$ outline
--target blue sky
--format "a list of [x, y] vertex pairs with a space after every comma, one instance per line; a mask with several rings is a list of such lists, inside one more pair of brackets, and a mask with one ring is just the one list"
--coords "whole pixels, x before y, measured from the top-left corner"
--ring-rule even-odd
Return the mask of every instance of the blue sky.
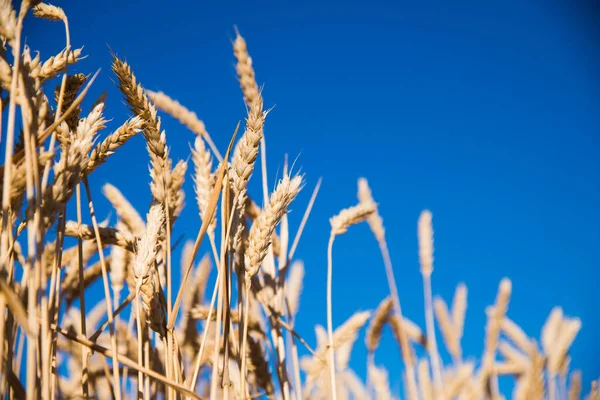
[[[83, 46], [88, 58], [76, 66], [76, 72], [92, 73], [101, 66], [102, 72], [91, 92], [91, 100], [106, 88], [108, 95], [107, 115], [115, 128], [129, 115], [112, 81], [109, 47], [130, 63], [141, 82], [149, 89], [162, 90], [197, 112], [218, 145], [224, 149], [238, 120], [245, 118], [245, 108], [236, 78], [230, 42], [236, 25], [246, 38], [267, 107], [275, 106], [265, 127], [271, 187], [287, 153], [306, 174], [307, 186], [294, 205], [290, 223], [295, 231], [316, 180], [323, 176], [323, 185], [297, 253], [306, 265], [306, 284], [297, 324], [298, 330], [314, 344], [313, 324], [326, 322], [325, 305], [326, 250], [330, 215], [355, 203], [357, 177], [368, 178], [383, 215], [405, 314], [423, 325], [422, 285], [417, 259], [416, 220], [424, 207], [433, 211], [435, 235], [434, 293], [450, 301], [456, 284], [464, 281], [469, 289], [469, 303], [463, 347], [468, 356], [478, 356], [483, 346], [486, 306], [492, 303], [501, 277], [511, 277], [514, 289], [508, 315], [536, 338], [552, 306], [562, 305], [567, 315], [580, 317], [584, 325], [572, 350], [572, 367], [583, 369], [584, 385], [600, 375], [600, 365], [592, 354], [599, 354], [600, 321], [598, 314], [600, 194], [599, 163], [600, 102], [598, 32], [592, 5], [567, 6], [557, 2], [389, 2], [175, 2], [100, 2], [60, 2], [70, 19], [73, 46]], [[334, 325], [340, 324], [356, 310], [374, 308], [387, 292], [384, 270], [375, 242], [366, 226], [358, 226], [336, 241], [334, 249]], [[100, 186], [110, 180], [144, 213], [150, 200], [147, 154], [141, 137], [137, 137], [91, 177], [101, 216], [110, 211], [101, 200]], [[61, 25], [29, 18], [27, 43], [46, 58], [65, 46]], [[167, 116], [163, 119], [173, 159], [187, 159], [192, 135]], [[187, 183], [187, 208], [173, 234], [194, 238], [198, 225], [192, 187]], [[389, 334], [375, 360], [389, 368], [393, 386], [398, 392], [400, 365]], [[352, 365], [363, 376], [366, 355], [362, 343], [357, 344]], [[251, 181], [251, 191], [259, 198], [259, 174]]]

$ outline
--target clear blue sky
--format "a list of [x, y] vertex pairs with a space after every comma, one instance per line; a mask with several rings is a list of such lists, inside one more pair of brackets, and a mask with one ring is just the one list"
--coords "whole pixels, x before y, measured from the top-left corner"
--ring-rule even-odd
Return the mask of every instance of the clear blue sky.
[[[599, 176], [600, 91], [597, 11], [591, 5], [550, 2], [370, 2], [176, 2], [111, 0], [102, 2], [60, 2], [70, 18], [73, 44], [90, 56], [75, 68], [88, 74], [103, 67], [91, 97], [108, 89], [107, 114], [114, 128], [129, 114], [111, 80], [109, 47], [132, 64], [139, 79], [148, 89], [164, 91], [198, 113], [219, 146], [224, 148], [237, 121], [246, 115], [236, 77], [230, 42], [236, 24], [247, 40], [267, 107], [276, 106], [268, 117], [266, 130], [271, 186], [287, 152], [307, 177], [307, 187], [295, 204], [290, 223], [295, 230], [318, 177], [323, 176], [322, 189], [297, 253], [308, 268], [297, 328], [314, 345], [313, 324], [326, 322], [325, 305], [326, 249], [330, 216], [355, 202], [356, 178], [367, 176], [384, 218], [405, 314], [423, 324], [422, 287], [417, 258], [416, 223], [419, 212], [426, 207], [434, 213], [435, 246], [434, 292], [450, 300], [456, 284], [464, 281], [469, 287], [469, 305], [463, 346], [467, 355], [479, 355], [484, 343], [485, 307], [493, 302], [498, 283], [505, 275], [513, 281], [513, 296], [508, 315], [536, 338], [551, 307], [562, 304], [565, 314], [582, 318], [583, 328], [572, 350], [573, 367], [583, 369], [585, 385], [599, 376], [600, 322], [598, 315], [600, 195]], [[358, 309], [373, 309], [388, 291], [378, 248], [366, 226], [359, 226], [337, 240], [334, 249], [334, 324], [338, 325]], [[111, 181], [144, 213], [150, 200], [147, 154], [141, 137], [137, 137], [91, 177], [98, 200], [102, 183]], [[30, 19], [27, 42], [45, 58], [63, 48], [62, 28], [58, 24]], [[174, 159], [187, 159], [192, 135], [168, 117], [163, 120]], [[188, 205], [173, 234], [193, 238], [198, 228], [192, 187], [187, 183]], [[375, 360], [389, 368], [394, 389], [399, 390], [398, 356], [389, 334]], [[356, 347], [352, 366], [363, 376], [365, 351], [361, 341]], [[256, 198], [260, 195], [258, 174], [251, 184]], [[101, 216], [110, 212], [104, 203], [98, 205]]]

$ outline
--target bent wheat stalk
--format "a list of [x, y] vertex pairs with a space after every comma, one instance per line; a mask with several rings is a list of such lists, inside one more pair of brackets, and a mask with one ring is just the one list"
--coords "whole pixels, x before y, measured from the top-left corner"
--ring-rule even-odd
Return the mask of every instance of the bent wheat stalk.
[[328, 246], [328, 261], [327, 284], [327, 329], [329, 344], [328, 344], [330, 380], [332, 400], [336, 400], [337, 396], [335, 374], [335, 361], [332, 310], [332, 280], [333, 258], [333, 244], [336, 236], [346, 233], [349, 227], [364, 221], [375, 212], [375, 208], [374, 204], [357, 204], [359, 205], [344, 209], [338, 214], [330, 219], [331, 231]]

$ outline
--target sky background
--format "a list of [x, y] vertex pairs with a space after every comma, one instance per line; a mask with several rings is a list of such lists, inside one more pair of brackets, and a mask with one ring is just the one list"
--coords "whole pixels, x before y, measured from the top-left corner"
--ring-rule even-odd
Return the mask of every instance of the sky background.
[[[314, 345], [314, 324], [326, 324], [326, 252], [330, 217], [356, 201], [356, 179], [367, 177], [383, 218], [405, 315], [424, 326], [422, 285], [417, 256], [416, 221], [422, 208], [432, 210], [435, 235], [434, 293], [450, 301], [457, 283], [465, 281], [470, 292], [463, 347], [467, 357], [479, 356], [484, 343], [485, 307], [493, 303], [500, 278], [509, 276], [514, 286], [508, 315], [536, 338], [551, 308], [561, 304], [566, 315], [581, 317], [583, 327], [572, 349], [572, 368], [582, 368], [585, 387], [600, 374], [600, 320], [598, 316], [600, 195], [599, 177], [600, 77], [598, 10], [594, 3], [524, 2], [319, 2], [177, 2], [108, 0], [103, 2], [59, 1], [69, 17], [73, 46], [83, 46], [88, 57], [72, 70], [89, 74], [102, 67], [87, 104], [105, 89], [108, 94], [106, 113], [114, 129], [130, 115], [113, 83], [109, 47], [130, 63], [145, 88], [164, 91], [197, 113], [223, 152], [237, 122], [245, 117], [245, 108], [236, 78], [231, 43], [236, 25], [246, 39], [267, 107], [274, 107], [265, 124], [270, 188], [280, 174], [286, 153], [306, 175], [306, 187], [293, 206], [289, 227], [294, 234], [318, 178], [323, 177], [323, 185], [296, 254], [306, 265], [305, 287], [296, 329]], [[388, 293], [383, 264], [375, 241], [366, 225], [354, 227], [334, 245], [334, 325], [339, 325], [357, 310], [373, 309]], [[134, 138], [91, 177], [100, 218], [111, 213], [99, 190], [106, 181], [116, 185], [143, 214], [150, 201], [147, 153], [142, 136]], [[65, 47], [62, 25], [28, 18], [26, 43], [46, 58]], [[193, 135], [167, 116], [162, 119], [173, 160], [187, 159]], [[375, 361], [388, 367], [393, 390], [401, 393], [399, 356], [388, 330]], [[187, 186], [187, 207], [175, 226], [174, 237], [195, 238], [199, 223], [189, 174]], [[355, 347], [351, 366], [364, 377], [366, 358], [362, 335]], [[251, 182], [251, 194], [260, 199], [259, 172]]]

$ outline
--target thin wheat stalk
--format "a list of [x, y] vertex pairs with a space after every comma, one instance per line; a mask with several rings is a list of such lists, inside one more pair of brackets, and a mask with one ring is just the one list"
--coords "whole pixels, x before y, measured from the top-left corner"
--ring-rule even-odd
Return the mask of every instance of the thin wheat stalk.
[[107, 158], [111, 155], [128, 140], [142, 130], [144, 122], [140, 117], [134, 117], [126, 122], [93, 149], [89, 156], [89, 161], [86, 169], [86, 173], [89, 174], [105, 162]]
[[383, 224], [383, 220], [379, 213], [370, 188], [368, 182], [365, 178], [358, 179], [358, 190], [357, 197], [360, 202], [366, 204], [375, 204], [377, 210], [367, 218], [367, 222], [378, 243], [383, 260], [389, 288], [395, 311], [398, 317], [399, 327], [399, 339], [403, 360], [406, 370], [408, 390], [408, 397], [417, 399], [417, 389], [414, 365], [414, 359], [411, 354], [409, 342], [402, 326], [404, 320], [397, 287], [395, 280], [391, 258], [385, 236], [385, 229]]
[[330, 219], [331, 231], [328, 246], [327, 300], [327, 325], [329, 345], [329, 359], [330, 381], [333, 400], [337, 400], [335, 373], [335, 361], [332, 313], [332, 279], [333, 257], [333, 244], [336, 236], [346, 233], [349, 227], [364, 221], [376, 211], [375, 204], [370, 204], [359, 204], [342, 210], [335, 216]]
[[[84, 337], [87, 337], [87, 331], [85, 311], [84, 285], [83, 264], [83, 242], [81, 237], [78, 237], [77, 248], [78, 261], [79, 281], [80, 318], [81, 332]], [[88, 356], [87, 347], [82, 344], [81, 347], [82, 373], [81, 380], [83, 393], [85, 397], [89, 396], [89, 390], [88, 383], [89, 379], [88, 370], [88, 362], [89, 358]], [[77, 222], [80, 226], [82, 222], [81, 203], [81, 196], [80, 183], [76, 188], [77, 214]]]
[[[65, 94], [67, 87], [67, 82], [68, 80], [66, 72], [62, 78], [57, 100], [57, 109], [54, 122], [55, 123], [60, 119], [65, 99]], [[70, 50], [71, 47], [69, 25], [66, 15], [62, 9], [58, 8], [46, 13], [49, 14], [53, 14], [63, 21], [65, 28], [66, 49]], [[42, 185], [42, 197], [46, 188], [46, 184], [48, 180], [50, 169], [52, 162], [47, 162], [43, 172]], [[56, 137], [56, 133], [52, 133], [51, 139], [48, 147], [48, 151], [54, 148]], [[75, 95], [73, 95], [73, 99], [69, 98], [69, 110], [76, 102]], [[79, 114], [79, 110], [77, 105], [75, 105], [71, 112]], [[78, 121], [73, 121], [73, 117], [69, 120], [73, 122], [72, 128], [74, 128]]]
[[17, 24], [17, 20], [15, 12], [12, 7], [10, 0], [2, 0], [0, 3], [0, 35], [4, 37], [11, 45], [11, 47], [14, 46], [14, 41], [16, 34]]
[[114, 361], [113, 364], [113, 382], [116, 400], [120, 400], [121, 396], [119, 372], [118, 361], [119, 363], [118, 353], [117, 340], [113, 316], [111, 296], [110, 293], [108, 276], [103, 253], [102, 243], [94, 210], [93, 202], [87, 176], [83, 180], [86, 191], [86, 195], [88, 199], [88, 205], [95, 233], [96, 241], [101, 262], [104, 288], [105, 299], [109, 323], [110, 329], [112, 356]]
[[[23, 137], [26, 171], [26, 190], [27, 202], [31, 210], [26, 216], [27, 220], [27, 235], [28, 257], [25, 269], [28, 277], [28, 303], [27, 307], [30, 326], [37, 324], [38, 328], [36, 343], [30, 336], [28, 344], [27, 363], [33, 363], [37, 359], [50, 358], [47, 296], [46, 287], [47, 283], [45, 269], [42, 270], [38, 255], [43, 252], [41, 241], [42, 234], [40, 224], [41, 206], [39, 196], [34, 198], [34, 191], [39, 193], [39, 174], [37, 156], [37, 150], [32, 138], [37, 130], [37, 120], [33, 113], [35, 92], [36, 88], [31, 86], [32, 82], [23, 74], [18, 77], [22, 89], [19, 93], [21, 97], [21, 114], [24, 132]], [[39, 395], [48, 396], [50, 386], [50, 372], [48, 363], [43, 363], [39, 372], [34, 376], [35, 371], [28, 367], [27, 374], [28, 382], [34, 382], [39, 375], [40, 386], [36, 387]], [[38, 312], [37, 307], [39, 302], [40, 321], [36, 321], [33, 314]], [[35, 351], [31, 350], [35, 345]]]
[[[174, 381], [166, 378], [165, 376], [145, 367], [141, 364], [134, 361], [124, 355], [120, 355], [117, 362], [150, 377], [155, 380], [160, 382], [176, 390], [181, 393], [194, 399], [201, 400], [201, 397]], [[110, 350], [87, 339], [73, 334], [59, 327], [52, 327], [55, 329], [66, 338], [84, 345], [107, 358], [114, 359]]]
[[371, 354], [375, 352], [379, 345], [384, 327], [389, 319], [389, 316], [392, 310], [393, 304], [391, 297], [386, 297], [379, 305], [376, 310], [367, 331], [365, 338], [365, 342], [367, 349]]
[[31, 78], [38, 78], [42, 80], [49, 80], [54, 78], [63, 70], [68, 66], [76, 63], [82, 59], [81, 55], [82, 49], [71, 50], [70, 48], [67, 48], [56, 55], [51, 57], [43, 63], [38, 64], [31, 70]]
[[212, 314], [213, 312], [221, 277], [220, 271], [221, 270], [217, 268], [218, 271], [216, 280], [212, 295], [208, 313], [206, 319], [207, 321], [203, 331], [200, 348], [194, 364], [194, 368], [192, 376], [190, 383], [190, 390], [194, 392], [197, 381], [203, 353], [205, 348], [206, 342], [208, 336], [207, 334], [209, 330], [212, 319], [213, 321]]
[[[28, 7], [28, 2], [23, 2], [16, 23], [13, 29], [14, 13], [10, 4], [4, 4], [2, 8], [7, 11], [2, 13], [4, 17], [1, 22], [4, 22], [2, 31], [7, 34], [7, 38], [12, 38], [13, 57], [15, 61], [12, 73], [9, 103], [8, 118], [6, 134], [5, 155], [5, 161], [2, 200], [2, 229], [0, 243], [0, 259], [8, 261], [9, 222], [10, 199], [12, 164], [14, 141], [14, 135], [16, 112], [16, 99], [18, 76], [21, 58], [20, 54], [22, 23]], [[4, 394], [5, 383], [4, 362], [0, 362], [0, 376], [2, 376], [0, 384], [0, 388]], [[4, 318], [1, 318], [3, 322], [0, 331], [0, 343], [4, 343], [5, 333], [5, 329]], [[4, 360], [4, 346], [0, 346], [0, 360]], [[34, 375], [31, 370], [34, 366], [28, 366], [28, 376]], [[5, 306], [3, 298], [0, 302], [3, 310]], [[29, 381], [27, 382], [33, 385], [33, 382]]]
[[[145, 223], [133, 206], [119, 190], [114, 186], [108, 183], [102, 187], [103, 193], [112, 205], [121, 221], [121, 226], [116, 227], [117, 231], [130, 233], [137, 237], [141, 236], [145, 229]], [[126, 227], [126, 230], [121, 228]]]
[[[59, 218], [57, 233], [57, 239], [58, 247], [56, 248], [55, 259], [56, 261], [53, 265], [53, 278], [54, 276], [53, 287], [51, 283], [51, 293], [49, 297], [52, 299], [52, 295], [55, 295], [54, 300], [50, 301], [54, 308], [52, 316], [50, 320], [50, 324], [56, 324], [59, 320], [59, 311], [61, 307], [60, 278], [60, 272], [59, 267], [62, 262], [62, 256], [64, 245], [64, 226], [65, 218], [64, 213]], [[51, 356], [51, 365], [50, 367], [52, 371], [57, 371], [58, 365], [57, 344], [57, 332], [52, 331], [51, 341], [53, 350]], [[51, 387], [50, 389], [51, 393], [56, 393], [59, 379], [58, 374], [54, 373], [52, 377]]]

